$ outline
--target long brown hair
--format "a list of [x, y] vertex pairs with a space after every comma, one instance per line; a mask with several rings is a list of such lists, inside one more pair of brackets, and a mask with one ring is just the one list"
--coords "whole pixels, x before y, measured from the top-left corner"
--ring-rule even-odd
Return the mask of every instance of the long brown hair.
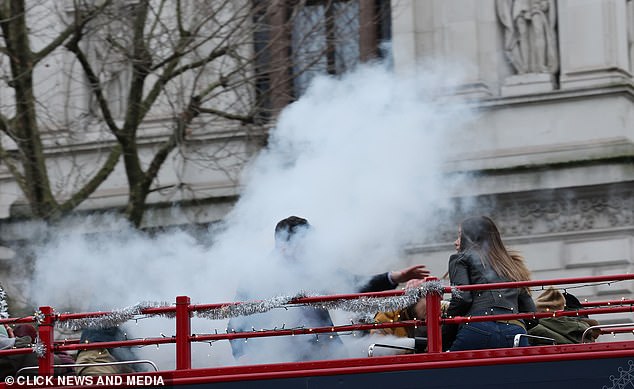
[[479, 216], [466, 219], [461, 223], [460, 246], [459, 250], [462, 252], [468, 250], [474, 250], [479, 253], [483, 261], [490, 265], [498, 275], [511, 281], [525, 281], [530, 280], [530, 272], [526, 266], [523, 257], [516, 251], [507, 250], [503, 243], [498, 229], [493, 220], [485, 216]]

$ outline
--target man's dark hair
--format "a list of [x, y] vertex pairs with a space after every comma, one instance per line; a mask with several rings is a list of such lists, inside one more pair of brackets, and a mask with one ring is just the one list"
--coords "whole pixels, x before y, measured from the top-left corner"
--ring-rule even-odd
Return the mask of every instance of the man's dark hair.
[[282, 240], [289, 241], [294, 234], [301, 229], [310, 227], [310, 225], [306, 219], [296, 216], [290, 216], [278, 222], [275, 228], [275, 237]]

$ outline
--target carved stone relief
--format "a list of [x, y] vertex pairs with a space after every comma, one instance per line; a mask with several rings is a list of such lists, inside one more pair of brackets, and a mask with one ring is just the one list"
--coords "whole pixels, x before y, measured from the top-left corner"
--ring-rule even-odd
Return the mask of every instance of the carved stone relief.
[[553, 74], [558, 71], [559, 66], [556, 24], [557, 20], [556, 0], [496, 0], [496, 10], [498, 18], [504, 29], [504, 51], [507, 58], [512, 65], [517, 74], [538, 73], [546, 73]]
[[468, 216], [485, 215], [492, 217], [500, 229], [503, 238], [586, 231], [625, 227], [634, 227], [634, 190], [605, 190], [600, 193], [584, 193], [571, 190], [555, 190], [541, 193], [537, 192], [528, 196], [524, 194], [507, 194], [496, 196], [481, 196], [474, 199], [460, 199], [455, 201], [454, 211], [438, 218], [444, 221], [436, 228], [436, 232], [428, 236], [426, 243], [450, 242], [455, 239], [459, 222]]

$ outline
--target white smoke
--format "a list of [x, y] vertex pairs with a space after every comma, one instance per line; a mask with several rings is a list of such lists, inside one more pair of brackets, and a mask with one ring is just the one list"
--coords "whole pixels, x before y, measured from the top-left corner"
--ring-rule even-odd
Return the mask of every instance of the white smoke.
[[[194, 304], [233, 301], [237, 285], [258, 285], [258, 294], [265, 298], [280, 292], [305, 291], [319, 292], [354, 291], [349, 278], [337, 275], [348, 274], [369, 275], [402, 267], [402, 247], [419, 240], [427, 230], [433, 230], [435, 212], [446, 205], [451, 184], [443, 178], [442, 162], [451, 146], [450, 139], [470, 116], [469, 109], [450, 98], [445, 86], [457, 84], [439, 72], [397, 76], [379, 65], [362, 67], [343, 78], [317, 77], [303, 97], [284, 110], [270, 136], [269, 144], [245, 170], [242, 195], [210, 247], [201, 244], [185, 232], [162, 234], [152, 238], [131, 229], [123, 222], [113, 219], [85, 220], [49, 234], [49, 241], [38, 250], [31, 295], [37, 304], [85, 310], [114, 309], [145, 301], [174, 301], [176, 295], [190, 295]], [[282, 276], [268, 259], [273, 248], [273, 230], [277, 221], [291, 215], [306, 217], [313, 227], [307, 240], [302, 264], [304, 277]], [[211, 365], [231, 361], [225, 341], [223, 346], [204, 347]], [[225, 322], [196, 323], [198, 332], [224, 331]], [[87, 236], [82, 233], [86, 223], [97, 223], [110, 233]], [[155, 333], [142, 336], [159, 336]]]

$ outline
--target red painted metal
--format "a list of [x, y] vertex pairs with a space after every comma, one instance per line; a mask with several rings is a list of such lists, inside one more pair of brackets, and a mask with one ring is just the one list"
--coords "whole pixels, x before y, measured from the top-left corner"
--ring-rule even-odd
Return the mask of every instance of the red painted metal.
[[257, 338], [275, 336], [289, 336], [309, 334], [327, 334], [335, 332], [342, 332], [365, 331], [382, 328], [390, 328], [420, 326], [426, 323], [421, 320], [410, 320], [403, 321], [380, 323], [348, 325], [320, 327], [303, 328], [276, 330], [267, 330], [247, 332], [232, 332], [213, 334], [196, 334], [192, 336], [191, 341], [210, 341], [238, 339]]
[[[528, 281], [508, 282], [485, 284], [477, 284], [458, 286], [454, 287], [464, 291], [497, 289], [531, 287], [536, 286], [576, 284], [592, 283], [630, 280], [634, 280], [634, 274], [621, 274], [619, 275], [611, 275], [593, 276], [570, 278], [565, 278], [546, 280], [534, 280]], [[453, 287], [445, 287], [445, 293], [450, 293], [452, 288]]]
[[[608, 343], [594, 343], [551, 346], [540, 346], [502, 349], [478, 350], [443, 353], [426, 353], [386, 356], [367, 358], [357, 358], [301, 362], [239, 366], [230, 366], [213, 368], [195, 369], [198, 375], [218, 376], [279, 371], [318, 370], [324, 370], [342, 368], [352, 368], [362, 366], [383, 366], [395, 364], [409, 364], [445, 361], [458, 361], [466, 359], [479, 359], [488, 358], [502, 360], [508, 357], [521, 357], [541, 355], [574, 355], [580, 353], [592, 352], [598, 355], [602, 353], [628, 351], [633, 354], [632, 342], [610, 342]], [[182, 372], [174, 372], [174, 377], [181, 377], [194, 375], [194, 371]]]
[[[628, 357], [632, 356], [631, 342], [615, 342], [615, 343], [529, 347], [510, 349], [482, 350], [445, 353], [420, 354], [324, 361], [229, 367], [196, 369], [154, 373], [146, 373], [142, 375], [164, 376], [166, 386], [177, 385], [189, 385], [219, 382], [230, 382], [334, 375], [375, 373], [401, 371], [468, 367], [477, 366], [515, 364], [562, 361]], [[3, 383], [0, 388], [5, 387]]]
[[61, 344], [55, 345], [55, 350], [62, 351], [75, 351], [92, 349], [109, 348], [124, 347], [141, 346], [154, 345], [175, 343], [175, 338], [151, 338], [135, 339], [120, 341], [105, 342], [83, 343]]
[[190, 376], [184, 377], [176, 377], [166, 382], [170, 384], [187, 385], [217, 382], [228, 382], [288, 378], [350, 374], [377, 373], [395, 371], [420, 370], [495, 365], [516, 364], [574, 360], [579, 360], [626, 357], [632, 356], [632, 350], [617, 350], [601, 352], [582, 352], [571, 354], [544, 354], [521, 356], [508, 356], [497, 358], [493, 358], [487, 355], [480, 358], [473, 358], [463, 354], [461, 360], [448, 360], [413, 362], [373, 365], [364, 365], [348, 367], [337, 367], [321, 369], [288, 370], [268, 371], [263, 371], [255, 373], [243, 373], [231, 375], [210, 375], [195, 377]]
[[[379, 328], [414, 326], [428, 323], [428, 353], [415, 355], [413, 359], [378, 357], [369, 362], [367, 358], [357, 366], [350, 365], [349, 360], [325, 361], [310, 365], [292, 364], [279, 364], [279, 377], [298, 375], [340, 374], [345, 371], [355, 372], [374, 371], [385, 371], [402, 369], [433, 368], [437, 365], [453, 363], [450, 367], [483, 365], [493, 363], [521, 363], [535, 361], [548, 357], [556, 360], [613, 357], [621, 354], [634, 357], [633, 342], [623, 342], [623, 348], [598, 348], [593, 344], [577, 345], [579, 349], [569, 349], [559, 345], [554, 348], [530, 347], [515, 349], [485, 350], [486, 352], [463, 352], [441, 353], [440, 323], [462, 323], [473, 321], [506, 320], [523, 318], [559, 316], [571, 316], [634, 311], [634, 300], [623, 299], [615, 301], [584, 303], [587, 308], [577, 311], [563, 311], [471, 317], [440, 318], [440, 294], [428, 293], [427, 298], [427, 321], [415, 320], [401, 322], [352, 325], [239, 333], [191, 335], [191, 316], [193, 311], [211, 309], [239, 303], [192, 305], [188, 296], [178, 296], [176, 306], [144, 309], [142, 314], [176, 313], [176, 336], [168, 338], [156, 338], [85, 344], [74, 341], [53, 342], [53, 326], [55, 322], [74, 319], [107, 315], [112, 312], [97, 312], [74, 314], [55, 314], [51, 307], [40, 307], [43, 317], [39, 327], [39, 336], [46, 349], [45, 357], [40, 359], [39, 372], [42, 376], [53, 374], [53, 351], [171, 343], [176, 343], [176, 370], [169, 373], [177, 377], [191, 376], [191, 342], [227, 339], [300, 334], [316, 334], [346, 331], [357, 331]], [[465, 285], [456, 288], [464, 291], [528, 287], [542, 285], [556, 285], [634, 280], [634, 274], [601, 276], [491, 284]], [[354, 299], [365, 297], [386, 297], [402, 295], [404, 290], [383, 292], [295, 298], [291, 304], [301, 304]], [[200, 377], [201, 382], [210, 382], [214, 380], [231, 380], [231, 374], [225, 371], [214, 377]], [[17, 319], [7, 319], [0, 321], [10, 323], [33, 322], [36, 316]], [[236, 380], [249, 379], [249, 372], [236, 373]], [[0, 351], [0, 355], [24, 353], [22, 351]], [[320, 370], [305, 369], [306, 366], [323, 366]], [[453, 288], [445, 287], [444, 292], [450, 292]], [[260, 374], [271, 374], [264, 371]]]
[[601, 334], [617, 334], [630, 333], [634, 334], [634, 326], [629, 326], [631, 327], [622, 326], [624, 327], [614, 327], [598, 329], [601, 331]]
[[[288, 336], [306, 334], [328, 334], [334, 332], [368, 331], [373, 329], [420, 326], [427, 324], [423, 319], [391, 322], [366, 324], [353, 324], [347, 325], [291, 329], [242, 332], [234, 332], [228, 329], [229, 333], [207, 334], [194, 334], [189, 337], [189, 341], [211, 341], [256, 338], [278, 336]], [[468, 322], [536, 318], [544, 318], [556, 316], [574, 316], [596, 314], [633, 312], [634, 307], [628, 306], [613, 306], [601, 308], [590, 308], [577, 311], [561, 311], [498, 315], [447, 318], [439, 319], [438, 323], [451, 323], [458, 324]], [[63, 341], [58, 343], [58, 349], [67, 351], [93, 348], [147, 345], [172, 343], [177, 342], [174, 338], [147, 338], [143, 339], [114, 342], [105, 342], [97, 344], [78, 344], [76, 340]], [[428, 325], [428, 332], [435, 326]], [[429, 309], [427, 314], [431, 314]]]
[[54, 349], [54, 330], [55, 314], [53, 308], [48, 306], [39, 307], [39, 311], [43, 314], [43, 318], [38, 327], [38, 336], [45, 349], [44, 355], [38, 358], [39, 363], [38, 370], [41, 376], [53, 375], [54, 371], [53, 365], [54, 363], [53, 353]]
[[[113, 313], [112, 312], [106, 311], [95, 311], [97, 312], [75, 313], [67, 313], [58, 315], [58, 320], [63, 321], [77, 319], [105, 316]], [[154, 314], [171, 313], [175, 312], [176, 307], [170, 306], [172, 307], [157, 307], [147, 308], [140, 310], [141, 314]]]
[[589, 308], [577, 311], [564, 311], [542, 312], [529, 313], [509, 314], [463, 317], [444, 318], [440, 320], [444, 324], [458, 324], [470, 322], [522, 319], [570, 316], [575, 316], [597, 314], [615, 313], [634, 312], [634, 306], [623, 306], [621, 307]]
[[586, 307], [603, 306], [611, 306], [630, 305], [634, 304], [634, 299], [627, 299], [623, 298], [619, 300], [617, 300], [597, 301], [589, 302], [581, 302], [582, 306]]
[[[442, 296], [437, 293], [428, 293], [426, 296], [426, 314], [427, 332], [428, 344], [427, 348], [429, 353], [437, 353], [442, 352], [442, 341], [440, 328], [440, 323], [441, 309], [440, 304]], [[438, 281], [438, 279], [434, 277], [427, 277], [424, 281]]]
[[36, 322], [36, 318], [33, 316], [25, 316], [27, 317], [14, 318], [0, 319], [0, 324], [16, 324], [27, 323], [32, 324]]
[[191, 332], [191, 325], [190, 298], [187, 296], [178, 296], [176, 299], [176, 370], [191, 369], [191, 344], [190, 340]]

